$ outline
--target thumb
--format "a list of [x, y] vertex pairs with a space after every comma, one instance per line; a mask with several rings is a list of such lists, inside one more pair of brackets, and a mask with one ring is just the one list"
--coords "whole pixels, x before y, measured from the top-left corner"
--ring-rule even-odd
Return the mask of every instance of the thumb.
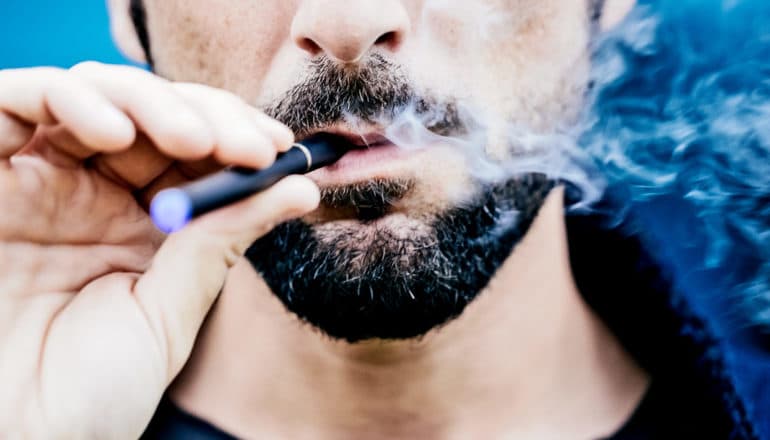
[[248, 199], [195, 220], [180, 232], [170, 235], [155, 256], [151, 268], [138, 281], [135, 288], [137, 299], [143, 307], [169, 362], [169, 381], [176, 375], [188, 358], [198, 331], [204, 319], [223, 286], [229, 269], [241, 258], [248, 247], [256, 240], [284, 221], [300, 216], [316, 208], [319, 202], [319, 191], [313, 182], [303, 176], [289, 176], [269, 189]]

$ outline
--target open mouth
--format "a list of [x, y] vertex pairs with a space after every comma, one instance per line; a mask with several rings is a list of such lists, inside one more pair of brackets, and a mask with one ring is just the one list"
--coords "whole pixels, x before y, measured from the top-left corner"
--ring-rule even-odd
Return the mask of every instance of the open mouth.
[[339, 129], [328, 129], [326, 130], [314, 132], [313, 134], [318, 134], [320, 133], [333, 135], [344, 140], [349, 151], [349, 154], [362, 154], [361, 151], [368, 151], [381, 148], [396, 147], [385, 135], [378, 131], [374, 131], [363, 133], [356, 133]]
[[329, 220], [352, 219], [367, 221], [379, 219], [391, 212], [402, 198], [411, 190], [414, 182], [409, 168], [411, 163], [408, 159], [414, 152], [398, 147], [379, 131], [375, 130], [359, 133], [350, 132], [343, 129], [325, 129], [312, 134], [323, 133], [333, 134], [345, 140], [349, 149], [340, 160], [333, 164], [316, 170], [306, 175], [317, 183], [321, 189], [322, 203], [318, 214], [320, 220]]
[[403, 172], [406, 158], [410, 156], [412, 152], [399, 147], [392, 142], [379, 130], [374, 129], [358, 133], [343, 127], [329, 127], [311, 134], [327, 133], [344, 138], [349, 144], [349, 151], [338, 161], [331, 165], [312, 172], [308, 176], [316, 182], [320, 187], [338, 186], [375, 180], [384, 180], [396, 177]]

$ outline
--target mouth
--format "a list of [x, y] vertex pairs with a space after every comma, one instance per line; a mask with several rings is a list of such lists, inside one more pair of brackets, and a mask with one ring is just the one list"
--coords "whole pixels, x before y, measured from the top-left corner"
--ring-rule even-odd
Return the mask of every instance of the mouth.
[[386, 180], [402, 176], [408, 164], [408, 160], [415, 152], [397, 146], [384, 135], [384, 130], [377, 127], [372, 127], [365, 130], [355, 130], [345, 126], [334, 126], [315, 131], [309, 135], [320, 133], [329, 133], [346, 139], [349, 143], [349, 151], [336, 163], [314, 171], [306, 175], [322, 187], [335, 187], [376, 180]]
[[348, 151], [334, 164], [318, 169], [306, 175], [321, 188], [321, 204], [315, 212], [304, 219], [312, 224], [346, 220], [351, 220], [372, 224], [399, 210], [400, 202], [413, 188], [415, 173], [411, 170], [415, 162], [413, 157], [417, 150], [407, 149], [398, 146], [385, 136], [384, 130], [377, 127], [369, 127], [365, 130], [354, 130], [346, 126], [334, 126], [321, 129], [308, 134], [309, 136], [321, 133], [327, 133], [340, 137], [347, 143]]

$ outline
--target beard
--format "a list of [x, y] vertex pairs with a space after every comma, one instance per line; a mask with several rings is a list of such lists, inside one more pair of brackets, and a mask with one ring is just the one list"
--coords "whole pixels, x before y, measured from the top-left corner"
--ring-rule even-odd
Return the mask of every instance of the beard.
[[[354, 342], [369, 339], [405, 339], [418, 337], [460, 315], [468, 304], [475, 299], [526, 233], [555, 182], [540, 174], [529, 174], [490, 185], [481, 185], [473, 199], [440, 213], [421, 215], [413, 231], [390, 227], [387, 217], [392, 214], [391, 207], [420, 183], [412, 179], [380, 179], [339, 187], [321, 189], [321, 206], [344, 212], [350, 220], [313, 225], [297, 220], [280, 225], [251, 246], [245, 256], [285, 307], [301, 319], [333, 338]], [[426, 129], [445, 135], [461, 134], [464, 128], [454, 105], [417, 94], [398, 67], [374, 53], [368, 62], [353, 70], [345, 70], [323, 58], [313, 62], [307, 77], [266, 110], [267, 114], [285, 123], [300, 136], [352, 117], [367, 123], [391, 118], [408, 104], [430, 117], [425, 119]]]

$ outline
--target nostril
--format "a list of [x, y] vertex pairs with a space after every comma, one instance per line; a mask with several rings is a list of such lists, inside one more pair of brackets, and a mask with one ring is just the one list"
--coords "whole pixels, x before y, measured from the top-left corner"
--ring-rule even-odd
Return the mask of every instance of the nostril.
[[392, 50], [398, 47], [400, 43], [400, 37], [398, 32], [394, 31], [390, 31], [383, 34], [375, 41], [375, 45], [385, 46]]
[[323, 50], [317, 43], [310, 38], [301, 38], [297, 43], [299, 47], [314, 56], [322, 52]]

